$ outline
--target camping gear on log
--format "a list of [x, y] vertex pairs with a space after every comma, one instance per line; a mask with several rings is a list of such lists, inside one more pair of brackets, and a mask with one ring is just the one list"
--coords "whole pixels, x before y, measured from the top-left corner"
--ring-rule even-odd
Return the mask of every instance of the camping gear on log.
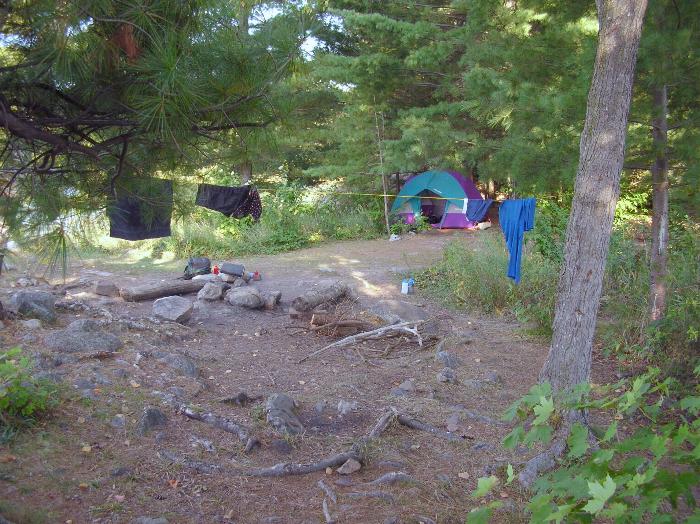
[[183, 278], [187, 280], [191, 279], [195, 276], [200, 275], [211, 274], [211, 263], [208, 257], [190, 257], [184, 270], [184, 274]]
[[241, 264], [225, 262], [220, 265], [219, 270], [222, 273], [238, 277], [243, 277], [245, 273], [245, 266]]
[[152, 283], [140, 285], [129, 288], [121, 288], [120, 293], [123, 299], [127, 301], [138, 301], [149, 300], [167, 296], [195, 293], [202, 289], [207, 282], [204, 280], [177, 280]]

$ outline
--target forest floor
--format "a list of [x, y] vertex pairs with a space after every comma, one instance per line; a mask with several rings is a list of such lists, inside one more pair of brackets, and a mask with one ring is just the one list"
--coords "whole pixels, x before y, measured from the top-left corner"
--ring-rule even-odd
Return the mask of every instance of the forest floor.
[[[254, 284], [264, 291], [282, 291], [282, 304], [273, 311], [246, 310], [219, 302], [198, 302], [188, 325], [148, 323], [153, 301], [126, 302], [93, 294], [94, 282], [105, 278], [121, 286], [181, 276], [182, 262], [160, 267], [99, 259], [82, 261], [73, 267], [68, 282], [74, 285], [60, 300], [88, 305], [88, 311], [60, 309], [57, 323], [39, 328], [8, 320], [0, 331], [0, 349], [18, 345], [41, 357], [42, 371], [61, 383], [64, 399], [52, 416], [0, 446], [0, 514], [13, 522], [324, 523], [324, 497], [330, 517], [337, 523], [461, 523], [476, 503], [470, 496], [479, 477], [527, 460], [529, 450], [505, 451], [499, 443], [511, 428], [499, 419], [506, 407], [534, 385], [547, 351], [545, 344], [524, 336], [522, 326], [504, 317], [486, 317], [445, 308], [421, 288], [411, 295], [400, 295], [400, 279], [440, 259], [443, 247], [452, 240], [471, 244], [475, 235], [498, 234], [494, 232], [430, 232], [391, 242], [384, 240], [340, 242], [286, 254], [243, 259], [247, 269], [260, 271], [264, 279]], [[394, 299], [392, 306], [432, 321], [435, 337], [420, 347], [412, 336], [326, 351], [299, 364], [301, 358], [338, 338], [309, 331], [308, 322], [291, 319], [286, 311], [293, 297], [338, 279], [355, 288], [359, 300], [346, 306], [359, 315]], [[361, 470], [342, 476], [334, 468], [303, 475], [272, 478], [245, 475], [252, 469], [283, 463], [312, 463], [350, 449], [390, 407], [460, 438], [453, 440], [395, 423], [366, 447]], [[124, 343], [113, 359], [59, 359], [44, 343], [77, 318], [97, 318]], [[298, 402], [304, 433], [296, 436], [278, 436], [265, 421], [265, 399], [275, 393], [286, 393]], [[260, 439], [261, 445], [246, 453], [238, 436], [182, 415], [172, 403], [185, 404], [245, 426]], [[492, 496], [505, 502], [497, 522], [519, 522], [524, 495], [515, 484], [497, 489]], [[436, 376], [445, 366], [435, 359], [435, 341], [441, 339], [453, 359], [454, 381], [442, 382]], [[158, 408], [168, 421], [146, 432], [138, 430], [145, 408]], [[0, 300], [5, 303], [21, 273], [13, 270], [0, 279]], [[611, 364], [595, 356], [594, 381], [601, 381], [613, 372]], [[241, 406], [220, 401], [244, 391], [253, 400]], [[390, 472], [402, 472], [398, 482], [372, 482]], [[61, 289], [42, 284], [27, 289]]]

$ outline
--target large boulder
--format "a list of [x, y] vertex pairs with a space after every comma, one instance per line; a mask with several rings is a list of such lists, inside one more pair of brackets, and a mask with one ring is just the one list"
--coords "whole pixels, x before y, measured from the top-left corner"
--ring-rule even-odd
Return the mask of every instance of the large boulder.
[[257, 288], [250, 286], [248, 287], [235, 287], [231, 289], [226, 293], [225, 300], [230, 304], [234, 306], [244, 307], [250, 309], [259, 309], [265, 306], [266, 300]]
[[64, 330], [55, 331], [45, 337], [44, 342], [46, 346], [54, 350], [67, 353], [84, 352], [113, 352], [118, 350], [122, 347], [122, 343], [120, 339], [114, 335], [103, 330], [98, 322], [88, 319], [81, 319], [73, 322]]
[[197, 297], [199, 300], [212, 301], [216, 301], [222, 298], [225, 290], [228, 286], [228, 284], [212, 282], [207, 282], [203, 288], [198, 292]]
[[51, 293], [43, 291], [20, 291], [12, 297], [10, 304], [11, 308], [21, 315], [26, 317], [39, 319], [48, 322], [53, 322], [56, 320], [55, 305], [56, 299]]
[[277, 433], [296, 434], [301, 434], [304, 430], [303, 424], [296, 414], [297, 406], [296, 402], [289, 396], [281, 393], [271, 395], [266, 402], [266, 417], [267, 421]]
[[188, 299], [178, 296], [170, 296], [157, 299], [154, 303], [152, 308], [152, 312], [155, 317], [164, 320], [181, 323], [185, 323], [191, 318], [193, 310], [193, 303]]

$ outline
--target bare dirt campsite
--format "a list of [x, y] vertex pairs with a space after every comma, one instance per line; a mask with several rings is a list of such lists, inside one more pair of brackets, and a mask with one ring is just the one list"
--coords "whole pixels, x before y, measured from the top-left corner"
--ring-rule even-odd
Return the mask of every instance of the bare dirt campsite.
[[[3, 303], [10, 293], [44, 291], [56, 296], [56, 323], [5, 321], [2, 345], [30, 348], [41, 373], [59, 383], [69, 398], [54, 415], [0, 449], [0, 494], [3, 516], [16, 522], [238, 522], [242, 523], [343, 522], [462, 522], [470, 506], [469, 494], [482, 474], [525, 460], [527, 449], [509, 453], [499, 446], [510, 427], [499, 420], [504, 409], [535, 382], [548, 348], [522, 336], [520, 326], [501, 317], [486, 318], [441, 307], [420, 289], [410, 295], [400, 294], [400, 277], [420, 268], [409, 261], [427, 264], [439, 258], [446, 241], [474, 242], [474, 232], [432, 232], [398, 240], [355, 241], [241, 261], [262, 274], [262, 281], [248, 283], [265, 293], [281, 291], [281, 303], [272, 309], [249, 309], [185, 294], [194, 307], [190, 318], [182, 323], [157, 320], [152, 315], [153, 299], [136, 302], [94, 294], [96, 281], [110, 281], [122, 288], [177, 278], [179, 271], [116, 269], [88, 261], [75, 266], [67, 284], [15, 287], [22, 273], [14, 270], [2, 276]], [[314, 308], [325, 311], [326, 322], [355, 319], [368, 323], [360, 329], [312, 325], [306, 315], [289, 316], [290, 303], [296, 298], [339, 282], [350, 285], [353, 294]], [[306, 356], [347, 335], [390, 323], [391, 314], [419, 329], [423, 347], [414, 334], [400, 331]], [[270, 397], [283, 394], [296, 404], [277, 418], [268, 417]], [[501, 515], [506, 522], [520, 490], [504, 488], [493, 495], [507, 502]], [[276, 430], [267, 419], [292, 425], [292, 431]]]

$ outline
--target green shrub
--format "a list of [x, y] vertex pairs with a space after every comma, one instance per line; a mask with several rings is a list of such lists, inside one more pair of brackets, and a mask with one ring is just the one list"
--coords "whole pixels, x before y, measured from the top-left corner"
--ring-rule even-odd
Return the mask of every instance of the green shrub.
[[54, 406], [56, 401], [55, 388], [51, 383], [34, 378], [30, 373], [30, 359], [22, 354], [21, 348], [14, 348], [0, 354], [0, 423], [4, 426], [11, 426], [18, 422], [24, 422], [29, 421], [47, 411]]
[[[622, 523], [653, 522], [697, 522], [700, 515], [695, 497], [700, 480], [700, 387], [696, 387], [693, 394], [674, 401], [671, 394], [673, 383], [671, 379], [660, 380], [660, 369], [652, 369], [633, 380], [595, 388], [585, 385], [578, 387], [572, 394], [562, 398], [554, 397], [548, 384], [538, 384], [507, 410], [505, 420], [517, 418], [521, 421], [504, 440], [504, 445], [510, 449], [522, 443], [532, 448], [536, 445], [549, 445], [556, 430], [571, 412], [587, 412], [587, 420], [605, 421], [603, 427], [589, 426], [577, 421], [571, 425], [567, 440], [567, 450], [557, 469], [542, 476], [534, 483], [534, 493], [527, 506], [531, 523], [600, 521]], [[509, 464], [505, 480], [494, 476], [479, 481], [480, 485], [492, 487], [501, 482], [511, 483], [517, 472]], [[474, 511], [466, 521], [484, 521], [499, 504], [491, 503]], [[479, 495], [484, 498], [490, 490], [482, 490]], [[694, 370], [696, 377], [700, 377], [700, 366]]]

